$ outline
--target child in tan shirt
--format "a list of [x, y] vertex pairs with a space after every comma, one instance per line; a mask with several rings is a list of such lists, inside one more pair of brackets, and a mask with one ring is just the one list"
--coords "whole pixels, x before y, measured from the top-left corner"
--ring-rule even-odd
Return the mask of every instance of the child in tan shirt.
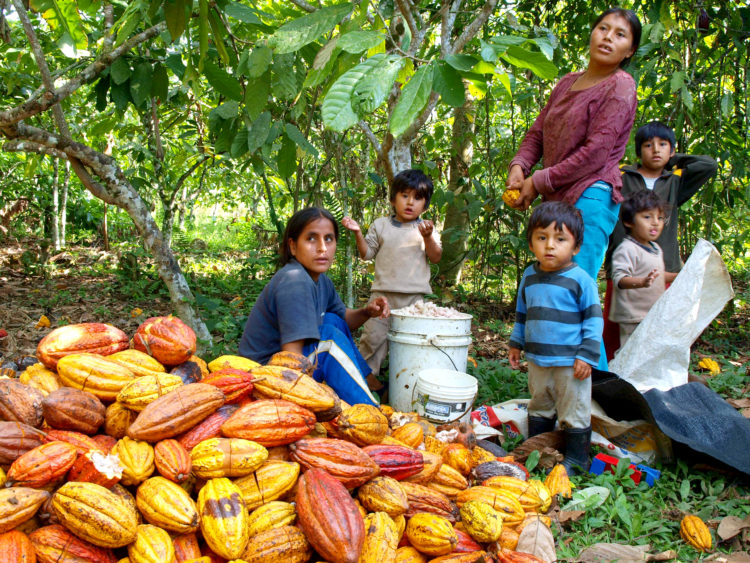
[[[442, 249], [438, 234], [432, 221], [420, 219], [420, 215], [428, 208], [434, 190], [432, 180], [420, 170], [411, 169], [401, 172], [394, 177], [390, 191], [390, 201], [394, 213], [388, 217], [380, 217], [372, 223], [365, 238], [358, 223], [348, 216], [342, 220], [342, 225], [354, 233], [360, 257], [364, 260], [375, 260], [375, 277], [371, 290], [371, 300], [381, 297], [386, 297], [391, 310], [408, 306], [421, 300], [425, 294], [430, 293], [430, 263], [438, 263], [442, 255]], [[388, 350], [387, 338], [388, 320], [372, 318], [365, 323], [359, 346], [360, 352], [373, 371], [367, 379], [371, 389], [377, 390], [383, 386], [376, 378]]]

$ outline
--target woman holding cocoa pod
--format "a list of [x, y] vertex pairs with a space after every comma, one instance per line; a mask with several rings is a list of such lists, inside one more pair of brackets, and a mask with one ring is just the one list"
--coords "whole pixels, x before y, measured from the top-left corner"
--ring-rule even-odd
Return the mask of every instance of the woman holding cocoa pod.
[[[584, 224], [583, 246], [573, 260], [595, 280], [603, 262], [609, 238], [618, 218], [622, 184], [619, 163], [624, 153], [633, 124], [637, 105], [635, 80], [621, 68], [627, 65], [640, 44], [641, 24], [634, 11], [617, 8], [611, 8], [602, 13], [594, 23], [589, 46], [589, 60], [586, 70], [567, 74], [555, 86], [548, 101], [527, 133], [509, 167], [507, 188], [520, 190], [520, 194], [511, 207], [526, 210], [540, 193], [544, 200], [563, 200], [581, 210]], [[541, 158], [543, 167], [531, 173], [531, 169]], [[606, 357], [603, 353], [598, 367], [606, 369]]]
[[365, 379], [371, 371], [353, 341], [351, 332], [373, 317], [386, 317], [391, 313], [385, 298], [377, 298], [361, 309], [347, 309], [326, 274], [334, 259], [338, 237], [338, 226], [332, 215], [325, 209], [311, 207], [296, 212], [287, 224], [280, 247], [281, 267], [262, 291], [249, 315], [239, 347], [239, 354], [263, 364], [276, 352], [287, 351], [310, 356], [316, 367], [313, 377], [318, 381], [324, 381], [348, 404], [362, 403], [377, 404], [377, 399], [371, 394]]

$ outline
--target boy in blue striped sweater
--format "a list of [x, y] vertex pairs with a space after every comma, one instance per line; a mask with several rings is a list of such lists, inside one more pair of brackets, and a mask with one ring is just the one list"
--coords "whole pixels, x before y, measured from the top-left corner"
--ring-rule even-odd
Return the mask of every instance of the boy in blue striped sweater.
[[521, 350], [525, 351], [528, 364], [528, 377], [531, 400], [528, 406], [529, 437], [553, 430], [557, 418], [565, 434], [566, 446], [564, 465], [569, 474], [574, 474], [574, 466], [588, 470], [591, 432], [591, 368], [598, 363], [603, 322], [596, 282], [572, 261], [583, 241], [583, 223], [579, 210], [564, 202], [544, 202], [532, 212], [527, 231], [528, 244], [538, 261], [526, 269], [520, 284], [517, 299], [516, 320], [510, 340], [509, 361], [514, 370], [519, 368]]

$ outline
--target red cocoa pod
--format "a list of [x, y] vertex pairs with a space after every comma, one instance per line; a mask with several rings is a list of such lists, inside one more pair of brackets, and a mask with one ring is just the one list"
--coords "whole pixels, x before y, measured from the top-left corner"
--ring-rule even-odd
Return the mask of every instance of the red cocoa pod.
[[361, 448], [367, 455], [371, 457], [380, 468], [380, 474], [392, 477], [398, 480], [402, 480], [419, 473], [424, 469], [424, 461], [420, 452], [404, 446], [388, 445], [372, 445]]

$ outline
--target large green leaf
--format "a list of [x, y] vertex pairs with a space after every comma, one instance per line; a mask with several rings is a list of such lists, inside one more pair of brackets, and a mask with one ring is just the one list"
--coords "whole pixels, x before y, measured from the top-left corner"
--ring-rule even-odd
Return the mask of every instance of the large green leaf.
[[209, 24], [208, 20], [209, 8], [209, 4], [208, 0], [199, 0], [199, 17], [198, 21], [199, 31], [199, 66], [202, 66], [202, 62], [206, 57], [208, 53]]
[[233, 139], [230, 148], [230, 154], [233, 158], [237, 158], [248, 152], [248, 138], [249, 132], [247, 127], [241, 127]]
[[287, 54], [274, 54], [272, 66], [272, 83], [271, 88], [274, 96], [283, 100], [291, 100], [295, 98], [298, 92], [295, 67], [294, 65], [295, 59], [295, 55], [291, 53]]
[[347, 52], [356, 54], [375, 47], [385, 40], [385, 36], [383, 32], [379, 31], [353, 31], [341, 35], [338, 39], [338, 47]]
[[237, 117], [239, 105], [237, 101], [231, 100], [224, 103], [217, 107], [214, 111], [223, 119], [231, 119]]
[[445, 61], [439, 60], [435, 68], [432, 89], [439, 93], [444, 102], [449, 105], [455, 107], [463, 106], [465, 99], [465, 90], [461, 76], [454, 68]]
[[444, 59], [447, 63], [457, 70], [462, 71], [470, 71], [477, 63], [477, 58], [473, 56], [464, 54], [459, 54], [457, 55], [449, 55]]
[[399, 56], [391, 55], [383, 58], [382, 62], [370, 71], [356, 84], [352, 97], [352, 107], [356, 114], [360, 116], [370, 113], [380, 106], [386, 99], [405, 60]]
[[237, 2], [229, 2], [224, 9], [224, 13], [229, 16], [245, 23], [254, 24], [263, 24], [253, 8], [244, 5]]
[[364, 61], [341, 75], [331, 87], [323, 100], [322, 109], [322, 115], [324, 123], [327, 127], [336, 131], [342, 131], [356, 124], [360, 118], [352, 106], [352, 100], [357, 84], [374, 69], [378, 67], [385, 59], [386, 55], [378, 54]]
[[182, 34], [184, 32], [187, 20], [186, 15], [186, 10], [187, 0], [165, 0], [164, 5], [164, 12], [167, 28], [173, 41], [176, 41]]
[[269, 135], [272, 120], [270, 112], [263, 112], [252, 124], [248, 132], [247, 142], [249, 151], [253, 152], [262, 146], [266, 141]]
[[110, 76], [102, 76], [96, 84], [95, 86], [96, 100], [96, 109], [101, 112], [106, 108], [107, 104], [107, 93], [109, 89], [110, 83]]
[[531, 51], [515, 45], [508, 47], [504, 54], [499, 55], [506, 61], [515, 66], [528, 69], [541, 78], [548, 80], [556, 78], [558, 71], [557, 67], [545, 57], [543, 53]]
[[58, 40], [58, 44], [65, 55], [72, 58], [79, 56], [78, 50], [85, 50], [88, 45], [88, 39], [79, 14], [75, 0], [34, 0], [29, 3], [32, 10], [40, 12], [52, 30], [60, 31], [61, 35]]
[[249, 80], [246, 85], [245, 102], [245, 108], [248, 114], [252, 119], [256, 119], [266, 107], [270, 93], [270, 82], [271, 84], [270, 72], [267, 73], [257, 78]]
[[338, 38], [333, 38], [320, 49], [316, 55], [312, 66], [314, 70], [319, 70], [325, 67], [329, 63], [338, 43]]
[[296, 145], [286, 134], [282, 138], [282, 144], [277, 156], [277, 164], [279, 173], [282, 178], [288, 178], [294, 173], [297, 165], [296, 160]]
[[167, 71], [164, 65], [158, 63], [154, 66], [153, 79], [151, 87], [151, 95], [163, 101], [168, 100], [169, 86], [169, 80]]
[[141, 107], [144, 103], [150, 97], [151, 91], [153, 71], [151, 65], [146, 62], [140, 62], [135, 68], [130, 80], [130, 91], [133, 102], [136, 107]]
[[398, 136], [404, 132], [412, 123], [426, 104], [432, 91], [433, 75], [434, 70], [432, 65], [428, 64], [419, 68], [403, 88], [399, 99], [392, 113], [389, 128], [393, 135]]
[[120, 84], [111, 84], [110, 91], [110, 97], [115, 106], [118, 111], [124, 111], [130, 101], [130, 90], [127, 82]]
[[110, 68], [110, 75], [113, 81], [117, 86], [127, 81], [131, 74], [131, 69], [125, 58], [119, 56], [112, 64]]
[[272, 50], [265, 46], [256, 46], [248, 57], [247, 66], [247, 76], [254, 78], [262, 76], [266, 71], [271, 63], [273, 54]]
[[240, 82], [235, 78], [208, 59], [205, 64], [204, 72], [209, 83], [221, 94], [230, 99], [237, 100], [242, 100], [242, 88]]
[[209, 9], [209, 23], [211, 28], [213, 41], [220, 58], [225, 65], [230, 65], [230, 59], [229, 54], [224, 43], [224, 38], [226, 34], [226, 29], [220, 20], [215, 9]]
[[285, 134], [303, 150], [315, 158], [318, 158], [319, 154], [318, 150], [308, 141], [302, 133], [295, 125], [289, 123], [285, 123]]
[[295, 51], [317, 39], [324, 34], [330, 32], [342, 18], [349, 14], [353, 8], [353, 4], [348, 3], [322, 8], [291, 21], [283, 25], [270, 37], [269, 42], [276, 53], [290, 53]]

